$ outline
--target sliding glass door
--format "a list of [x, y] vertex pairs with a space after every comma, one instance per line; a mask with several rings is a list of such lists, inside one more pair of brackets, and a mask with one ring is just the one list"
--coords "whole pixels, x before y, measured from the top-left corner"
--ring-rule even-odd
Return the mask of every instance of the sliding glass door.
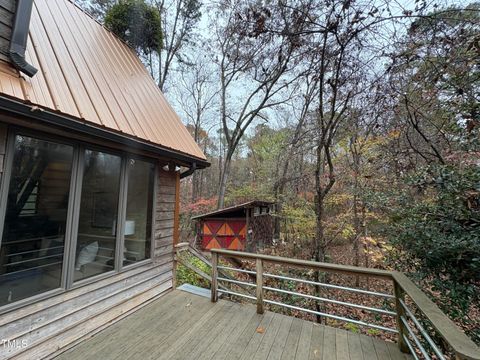
[[78, 233], [76, 247], [74, 281], [86, 278], [106, 272], [114, 270], [115, 264], [115, 254], [117, 239], [117, 223], [120, 187], [121, 167], [122, 161], [121, 157], [103, 152], [90, 150], [85, 150], [82, 188], [80, 206], [80, 213], [78, 225]]
[[113, 154], [108, 151], [87, 149], [80, 142], [68, 145], [58, 141], [26, 135], [19, 131], [9, 137], [8, 159], [1, 191], [2, 201], [0, 208], [0, 231], [2, 235], [0, 242], [0, 313], [4, 306], [56, 289], [68, 289], [85, 279], [93, 282], [95, 276], [121, 271], [125, 267], [149, 259], [151, 252], [155, 179], [155, 166], [153, 162], [133, 158], [127, 154]]
[[0, 250], [0, 306], [39, 294], [62, 286], [62, 269], [64, 254], [66, 227], [73, 159], [73, 147], [48, 141], [17, 135], [14, 140], [13, 154], [2, 238]]
[[133, 263], [149, 258], [150, 256], [152, 228], [152, 214], [154, 191], [154, 176], [155, 168], [152, 163], [147, 162], [136, 159], [130, 159], [128, 170], [128, 189], [127, 196], [126, 217], [124, 231], [124, 257], [123, 261], [125, 265]]

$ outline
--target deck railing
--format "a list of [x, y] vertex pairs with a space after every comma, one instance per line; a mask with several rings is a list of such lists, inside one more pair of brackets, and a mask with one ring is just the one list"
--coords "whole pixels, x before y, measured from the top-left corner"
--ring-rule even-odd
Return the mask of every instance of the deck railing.
[[[447, 359], [448, 355], [444, 354], [443, 349], [447, 349], [459, 360], [480, 360], [480, 352], [477, 346], [417, 287], [402, 273], [382, 270], [300, 260], [288, 258], [218, 249], [211, 249], [211, 301], [216, 302], [220, 293], [248, 299], [256, 302], [258, 313], [263, 314], [265, 304], [273, 305], [324, 317], [368, 327], [397, 334], [399, 348], [404, 352], [410, 352], [415, 359]], [[264, 271], [265, 264], [274, 264], [318, 271], [324, 273], [344, 274], [377, 278], [392, 282], [394, 290], [392, 294], [331, 284], [330, 283], [274, 274]], [[389, 327], [281, 302], [266, 298], [265, 292], [272, 292], [299, 297], [322, 303], [328, 303], [360, 309], [369, 312], [395, 318], [396, 328]], [[265, 285], [264, 280], [269, 278], [311, 285], [320, 288], [328, 288], [388, 299], [395, 302], [394, 311], [390, 309], [371, 307], [290, 290]], [[231, 266], [224, 266], [218, 261], [222, 258], [239, 261], [248, 260], [255, 262], [255, 270]], [[225, 283], [255, 289], [255, 296], [234, 291], [221, 284]], [[236, 272], [246, 274], [255, 282], [237, 280], [230, 276], [221, 276], [229, 272]], [[439, 346], [433, 339], [432, 329], [440, 335], [443, 346]], [[421, 313], [422, 321], [415, 315]], [[425, 319], [429, 323], [428, 327], [424, 325]]]

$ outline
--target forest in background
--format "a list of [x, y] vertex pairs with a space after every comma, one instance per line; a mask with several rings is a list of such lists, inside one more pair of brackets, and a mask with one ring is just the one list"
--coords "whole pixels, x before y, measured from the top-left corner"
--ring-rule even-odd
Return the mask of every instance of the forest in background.
[[255, 1], [251, 0], [229, 1], [170, 0], [146, 1], [84, 0], [79, 3], [132, 46], [183, 120], [212, 165], [182, 181], [182, 240], [191, 240], [193, 227], [189, 217], [211, 210], [251, 200], [270, 200], [276, 202], [275, 227], [276, 246], [268, 251], [278, 255], [405, 271], [479, 345], [480, 339], [480, 3], [452, 3], [422, 0], [399, 2], [341, 0]]

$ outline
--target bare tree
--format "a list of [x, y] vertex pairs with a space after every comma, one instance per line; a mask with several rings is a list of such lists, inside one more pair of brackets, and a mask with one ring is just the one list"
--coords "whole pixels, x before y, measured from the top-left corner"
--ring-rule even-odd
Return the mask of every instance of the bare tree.
[[[156, 75], [158, 85], [161, 90], [165, 91], [165, 84], [175, 59], [181, 63], [186, 62], [185, 55], [182, 51], [191, 40], [193, 31], [201, 16], [200, 8], [202, 3], [197, 0], [157, 0], [155, 3], [161, 15], [162, 26], [164, 42], [163, 47], [158, 56], [158, 71]], [[150, 59], [151, 69], [157, 60]]]
[[[269, 109], [283, 103], [289, 95], [285, 95], [298, 76], [292, 71], [292, 65], [296, 60], [297, 52], [300, 47], [300, 36], [293, 34], [299, 32], [306, 23], [302, 12], [285, 8], [277, 8], [271, 9], [246, 0], [230, 5], [225, 5], [218, 9], [226, 18], [225, 22], [217, 22], [215, 32], [215, 50], [219, 53], [215, 61], [218, 65], [220, 85], [220, 115], [226, 146], [226, 153], [223, 161], [218, 194], [218, 208], [223, 208], [227, 183], [230, 172], [232, 158], [241, 140], [251, 123], [257, 119], [267, 120]], [[277, 28], [277, 32], [270, 31], [270, 26]], [[286, 29], [295, 28], [292, 33]]]
[[[207, 64], [205, 55], [201, 54], [195, 58], [194, 65], [184, 67], [180, 73], [179, 80], [176, 85], [174, 92], [175, 98], [183, 112], [188, 125], [192, 126], [194, 139], [205, 152], [208, 144], [210, 140], [208, 136], [209, 130], [217, 126], [217, 122], [212, 121], [213, 114], [212, 113], [218, 93], [218, 88], [212, 84], [214, 83], [212, 69]], [[191, 201], [195, 202], [200, 194], [200, 188], [202, 180], [202, 172], [196, 171], [192, 177], [192, 186]]]
[[[298, 152], [299, 146], [308, 130], [305, 126], [308, 118], [312, 116], [312, 108], [316, 106], [318, 98], [318, 76], [311, 68], [306, 68], [299, 80], [301, 84], [298, 91], [299, 95], [293, 98], [292, 101], [294, 108], [292, 111], [296, 124], [290, 138], [282, 161], [277, 161], [276, 180], [273, 186], [273, 192], [278, 214], [282, 214], [283, 200], [283, 195], [287, 184], [292, 181], [298, 180], [304, 174], [297, 174], [289, 175], [289, 170], [293, 159]], [[280, 216], [275, 217], [275, 238], [279, 239], [280, 231]], [[312, 66], [315, 64], [307, 63], [307, 66]], [[299, 151], [303, 151], [302, 147]]]
[[[327, 249], [334, 237], [328, 238], [325, 233], [326, 223], [325, 201], [336, 181], [335, 165], [333, 160], [337, 143], [337, 135], [340, 129], [347, 127], [351, 116], [351, 107], [353, 99], [363, 90], [358, 82], [358, 73], [366, 60], [362, 53], [368, 43], [368, 38], [365, 34], [367, 29], [374, 26], [377, 21], [377, 15], [378, 9], [371, 4], [361, 4], [348, 0], [338, 0], [323, 3], [307, 15], [312, 22], [312, 26], [308, 29], [310, 56], [309, 60], [313, 64], [312, 71], [317, 75], [316, 86], [317, 101], [314, 122], [315, 171], [315, 197], [314, 202], [316, 217], [316, 229], [312, 249], [312, 256], [316, 261], [325, 262]], [[316, 272], [315, 277], [316, 282], [325, 281], [323, 274]], [[320, 296], [321, 288], [316, 285], [316, 294]], [[322, 312], [321, 304], [316, 303], [317, 311]], [[317, 316], [317, 321], [321, 321], [321, 317]]]
[[[352, 203], [354, 232], [352, 241], [353, 245], [354, 255], [353, 265], [360, 266], [360, 261], [361, 239], [367, 237], [367, 204], [363, 195], [366, 185], [366, 181], [370, 176], [366, 163], [366, 159], [369, 146], [374, 131], [379, 125], [380, 119], [384, 114], [385, 107], [383, 87], [378, 86], [361, 95], [353, 105], [350, 114], [350, 122], [351, 125], [347, 131], [348, 141], [348, 164], [353, 174], [352, 192], [353, 198]], [[356, 285], [359, 286], [359, 277], [356, 277]]]

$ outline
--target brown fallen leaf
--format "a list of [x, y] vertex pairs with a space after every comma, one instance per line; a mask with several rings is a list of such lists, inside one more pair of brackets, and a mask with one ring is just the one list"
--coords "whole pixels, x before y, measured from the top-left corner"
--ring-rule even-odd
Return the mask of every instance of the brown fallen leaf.
[[258, 327], [256, 330], [256, 332], [261, 334], [265, 333], [265, 328], [261, 327]]

